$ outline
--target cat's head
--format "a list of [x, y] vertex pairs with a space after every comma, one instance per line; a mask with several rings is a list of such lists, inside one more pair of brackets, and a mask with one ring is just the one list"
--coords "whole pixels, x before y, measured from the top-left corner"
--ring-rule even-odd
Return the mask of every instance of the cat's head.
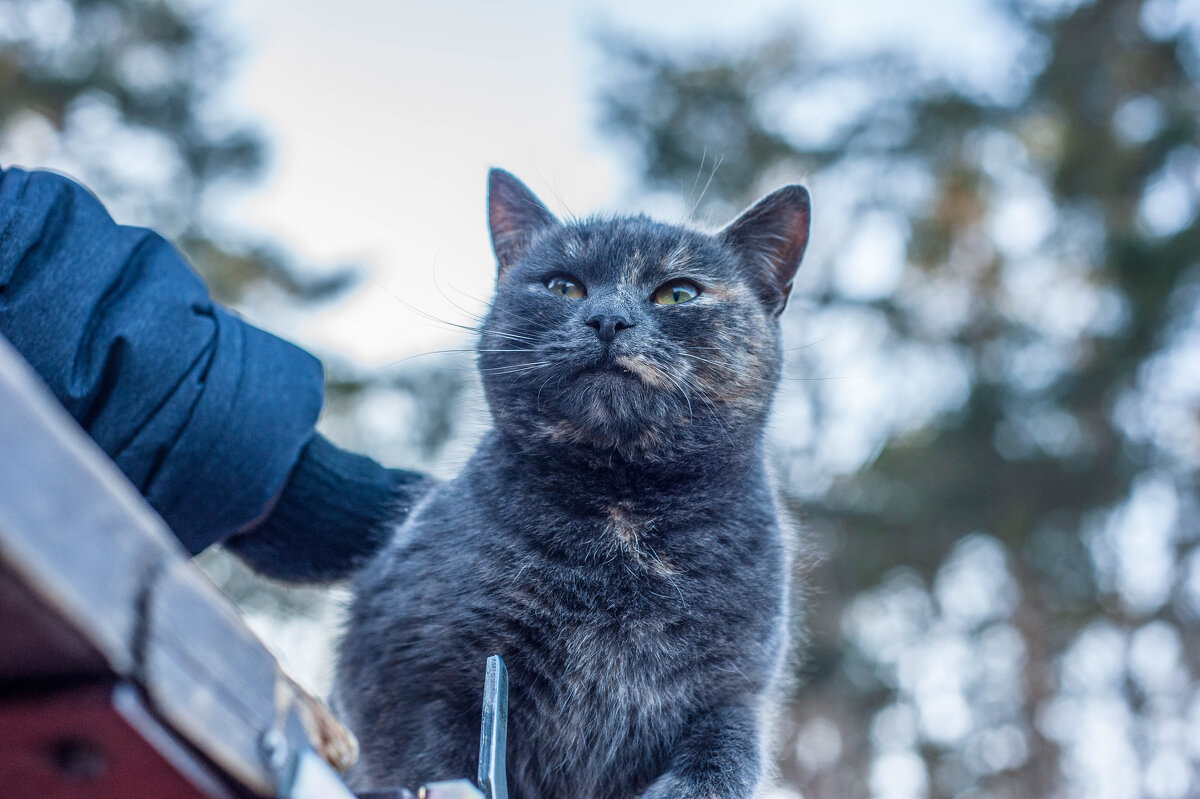
[[779, 377], [780, 357], [778, 322], [807, 242], [810, 216], [808, 192], [800, 186], [787, 186], [765, 197], [723, 230], [711, 235], [638, 217], [561, 222], [515, 177], [499, 169], [489, 174], [489, 222], [499, 268], [495, 300], [485, 322], [479, 346], [479, 364], [491, 411], [499, 429], [532, 444], [553, 442], [635, 461], [672, 460], [728, 446], [744, 448], [757, 442]]

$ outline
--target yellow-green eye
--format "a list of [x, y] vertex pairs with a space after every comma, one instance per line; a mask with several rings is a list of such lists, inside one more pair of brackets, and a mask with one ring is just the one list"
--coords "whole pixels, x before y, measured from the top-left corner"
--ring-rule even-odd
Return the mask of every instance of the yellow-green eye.
[[653, 298], [654, 302], [661, 305], [673, 305], [688, 302], [696, 298], [700, 293], [699, 287], [689, 281], [677, 281], [662, 285], [655, 292]]
[[548, 290], [557, 294], [574, 299], [580, 299], [586, 296], [586, 291], [580, 283], [562, 276], [558, 276], [548, 279], [545, 284]]

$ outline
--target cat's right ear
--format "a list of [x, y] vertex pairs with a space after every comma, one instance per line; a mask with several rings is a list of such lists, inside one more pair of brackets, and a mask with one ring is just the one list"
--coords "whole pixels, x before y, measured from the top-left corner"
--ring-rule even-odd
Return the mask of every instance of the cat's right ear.
[[488, 207], [491, 238], [501, 277], [509, 267], [523, 257], [534, 237], [539, 231], [559, 224], [557, 219], [523, 183], [507, 171], [494, 168], [489, 171], [488, 182]]

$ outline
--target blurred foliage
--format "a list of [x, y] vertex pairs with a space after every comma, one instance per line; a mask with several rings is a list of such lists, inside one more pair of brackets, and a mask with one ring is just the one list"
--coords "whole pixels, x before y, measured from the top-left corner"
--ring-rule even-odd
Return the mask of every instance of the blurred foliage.
[[776, 424], [783, 489], [818, 552], [807, 613], [812, 637], [781, 762], [783, 775], [808, 797], [895, 796], [1196, 796], [1200, 753], [1199, 518], [1200, 396], [1200, 20], [1186, 2], [1123, 0], [1055, 4], [1011, 0], [994, 8], [1022, 37], [1009, 62], [983, 83], [921, 67], [908, 53], [878, 52], [839, 61], [790, 32], [739, 50], [668, 46], [609, 35], [602, 41], [613, 70], [601, 99], [603, 125], [639, 158], [646, 187], [723, 218], [779, 182], [808, 178], [816, 220], [812, 248], [784, 322], [793, 343]]
[[[232, 230], [217, 211], [233, 192], [260, 179], [267, 153], [263, 134], [228, 111], [221, 94], [236, 64], [235, 41], [218, 4], [201, 0], [0, 0], [0, 165], [52, 169], [66, 173], [96, 193], [119, 222], [149, 227], [170, 239], [202, 275], [216, 300], [250, 314], [258, 325], [270, 320], [273, 311], [337, 298], [361, 276], [358, 269], [301, 264], [282, 247], [243, 229]], [[456, 422], [456, 399], [471, 382], [461, 363], [369, 372], [326, 355], [329, 401], [321, 424], [337, 440], [390, 463], [437, 469], [444, 454], [461, 450], [453, 430], [470, 426]], [[329, 649], [337, 627], [339, 595], [323, 589], [286, 587], [260, 578], [218, 547], [196, 560], [303, 682], [318, 691], [329, 685]]]
[[251, 290], [271, 290], [293, 302], [330, 298], [348, 285], [354, 275], [347, 270], [302, 270], [280, 249], [216, 227], [209, 205], [220, 202], [223, 193], [256, 177], [264, 164], [264, 143], [259, 131], [226, 113], [216, 98], [229, 76], [233, 54], [213, 9], [204, 4], [143, 0], [0, 0], [0, 162], [66, 171], [97, 193], [119, 221], [151, 227], [172, 239], [204, 276], [217, 299], [235, 305]]

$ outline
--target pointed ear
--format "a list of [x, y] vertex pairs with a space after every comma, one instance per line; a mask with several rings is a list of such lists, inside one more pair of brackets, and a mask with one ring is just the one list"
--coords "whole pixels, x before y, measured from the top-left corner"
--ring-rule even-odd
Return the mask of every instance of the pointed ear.
[[492, 242], [501, 275], [524, 255], [538, 230], [560, 224], [557, 220], [525, 185], [511, 174], [504, 170], [492, 168], [488, 176], [488, 201], [489, 223]]
[[783, 311], [792, 287], [793, 280], [802, 258], [808, 241], [810, 222], [810, 203], [808, 191], [800, 185], [790, 185], [769, 194], [745, 212], [719, 234], [719, 238], [726, 244], [738, 251], [745, 261], [758, 267], [759, 271], [756, 278], [765, 291], [764, 298], [772, 312], [777, 315]]

